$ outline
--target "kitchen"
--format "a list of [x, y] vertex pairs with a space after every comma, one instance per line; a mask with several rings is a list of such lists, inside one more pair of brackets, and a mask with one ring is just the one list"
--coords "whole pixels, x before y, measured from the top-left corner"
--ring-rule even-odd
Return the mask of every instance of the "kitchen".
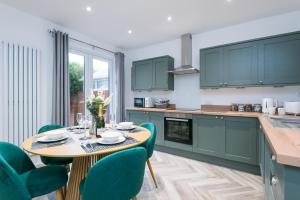
[[[131, 78], [131, 97], [127, 99], [127, 120], [138, 124], [146, 121], [154, 123], [157, 127], [156, 149], [160, 151], [235, 169], [255, 174], [261, 174], [264, 185], [264, 194], [266, 199], [297, 199], [300, 182], [295, 179], [300, 177], [299, 152], [298, 146], [300, 142], [299, 138], [300, 110], [299, 78], [300, 72], [299, 66], [300, 60], [296, 53], [300, 51], [299, 32], [293, 31], [281, 34], [272, 34], [260, 37], [249, 37], [241, 29], [248, 28], [249, 24], [254, 27], [264, 23], [268, 25], [268, 18], [247, 24], [242, 24], [231, 27], [196, 35], [186, 34], [179, 39], [135, 50], [130, 54], [127, 65]], [[215, 43], [219, 34], [227, 36], [227, 41], [219, 41], [220, 45]], [[229, 33], [234, 32], [242, 38], [234, 39]], [[149, 70], [153, 65], [153, 71], [142, 72], [141, 68]], [[213, 44], [202, 44], [209, 41]], [[143, 81], [144, 85], [138, 82]], [[158, 51], [163, 54], [158, 55]]]

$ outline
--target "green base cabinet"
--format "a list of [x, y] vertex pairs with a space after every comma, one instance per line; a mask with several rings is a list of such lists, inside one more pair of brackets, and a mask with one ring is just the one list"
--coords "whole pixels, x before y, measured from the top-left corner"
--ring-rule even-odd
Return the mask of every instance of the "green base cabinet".
[[221, 117], [215, 116], [206, 116], [202, 115], [204, 116], [194, 116], [193, 119], [193, 148], [194, 152], [196, 152], [208, 155], [214, 156], [223, 157], [225, 140], [224, 134], [225, 130], [225, 122]]
[[159, 145], [163, 145], [164, 143], [164, 115], [163, 113], [155, 112], [134, 111], [127, 111], [127, 119], [125, 120], [132, 122], [137, 125], [139, 125], [146, 122], [150, 122], [155, 124], [157, 129], [157, 133], [156, 144]]
[[225, 120], [225, 158], [232, 160], [250, 164], [256, 165], [258, 164], [258, 160], [257, 156], [258, 152], [258, 147], [257, 120], [254, 118], [227, 117], [226, 117]]
[[300, 50], [300, 32], [295, 32], [286, 34], [252, 40], [248, 41], [208, 48], [200, 49], [200, 88], [204, 89], [208, 88], [241, 87], [274, 86], [300, 85], [300, 58], [299, 54]]
[[254, 118], [230, 117], [218, 116], [210, 116], [203, 115], [199, 116], [193, 116], [193, 141], [194, 139], [193, 150], [196, 152], [208, 155], [224, 158], [230, 160], [236, 161], [253, 165], [258, 165], [258, 160], [257, 156], [258, 152], [257, 120]]
[[[265, 200], [295, 200], [300, 199], [300, 168], [281, 164], [276, 162], [276, 157], [273, 153], [267, 140], [263, 134], [264, 140], [264, 148], [259, 150], [264, 152], [264, 157], [263, 174], [265, 193]], [[259, 153], [262, 154], [262, 152]]]
[[131, 70], [131, 87], [133, 91], [140, 91], [163, 90], [174, 90], [174, 75], [167, 72], [174, 69], [174, 59], [169, 56], [164, 56], [160, 57], [143, 60], [133, 62]]

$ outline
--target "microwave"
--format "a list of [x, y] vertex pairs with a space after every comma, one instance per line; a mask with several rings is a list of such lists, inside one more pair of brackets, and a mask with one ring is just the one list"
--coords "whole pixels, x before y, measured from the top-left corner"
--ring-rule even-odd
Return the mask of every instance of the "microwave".
[[134, 98], [134, 107], [139, 107], [144, 108], [145, 106], [145, 98]]

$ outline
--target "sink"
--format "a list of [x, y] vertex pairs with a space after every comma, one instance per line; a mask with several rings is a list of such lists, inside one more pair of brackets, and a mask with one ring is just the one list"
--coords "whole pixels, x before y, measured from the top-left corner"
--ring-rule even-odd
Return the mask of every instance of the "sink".
[[296, 116], [269, 116], [268, 118], [271, 123], [274, 127], [283, 128], [289, 128], [296, 129], [300, 129], [300, 117]]

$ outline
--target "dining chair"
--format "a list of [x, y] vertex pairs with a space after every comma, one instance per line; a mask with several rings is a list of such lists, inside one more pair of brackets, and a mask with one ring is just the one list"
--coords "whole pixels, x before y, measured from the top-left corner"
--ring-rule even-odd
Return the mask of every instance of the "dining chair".
[[147, 151], [147, 165], [150, 171], [150, 173], [154, 182], [156, 188], [157, 188], [157, 184], [153, 170], [150, 162], [150, 158], [153, 154], [155, 143], [157, 132], [156, 126], [152, 123], [144, 123], [140, 125], [141, 127], [145, 128], [151, 132], [151, 136], [149, 138], [143, 145], [146, 149]]
[[[73, 159], [68, 157], [64, 158], [57, 158], [41, 156], [41, 161], [46, 165], [66, 165], [71, 164]], [[57, 129], [64, 128], [63, 126], [55, 124], [49, 124], [51, 125], [46, 125], [40, 128], [38, 132], [38, 134], [49, 131]]]
[[135, 199], [141, 188], [143, 183], [145, 167], [146, 159], [146, 151], [144, 147], [140, 147], [133, 148], [111, 154], [98, 161], [89, 171], [86, 177], [80, 184], [80, 192], [83, 200], [93, 200], [97, 199], [106, 200], [124, 200]]
[[0, 142], [0, 199], [11, 200], [29, 200], [35, 197], [41, 196], [50, 193], [54, 191], [59, 190], [66, 185], [68, 178], [67, 171], [65, 167], [59, 166], [51, 165], [53, 166], [45, 166], [40, 168], [36, 168], [27, 154], [18, 147], [12, 144], [5, 142]]

